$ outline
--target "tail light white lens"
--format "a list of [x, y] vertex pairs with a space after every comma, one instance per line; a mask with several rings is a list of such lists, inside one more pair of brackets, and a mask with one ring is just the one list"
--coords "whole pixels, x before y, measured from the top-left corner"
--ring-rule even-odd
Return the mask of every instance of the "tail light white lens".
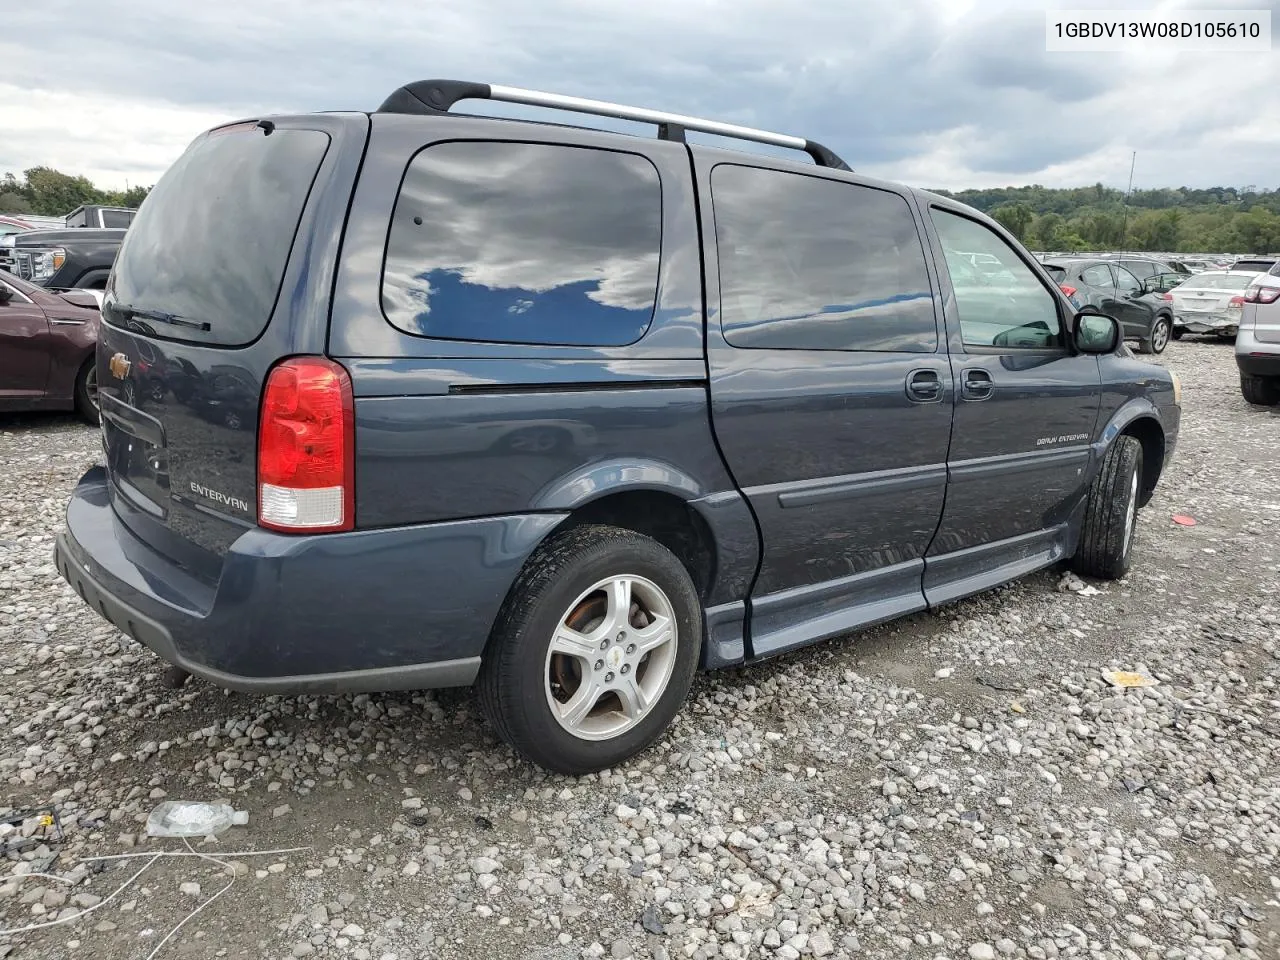
[[324, 357], [298, 357], [285, 360], [270, 371], [263, 390], [258, 445], [258, 521], [261, 526], [279, 531], [316, 533], [354, 529], [354, 404], [351, 380], [344, 367]]
[[1252, 283], [1246, 290], [1244, 297], [1245, 302], [1252, 303], [1271, 304], [1280, 299], [1280, 286], [1268, 286], [1258, 283]]

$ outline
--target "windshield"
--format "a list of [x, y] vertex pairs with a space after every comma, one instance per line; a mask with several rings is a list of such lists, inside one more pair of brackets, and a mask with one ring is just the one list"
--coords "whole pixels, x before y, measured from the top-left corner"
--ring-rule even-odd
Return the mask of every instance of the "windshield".
[[184, 323], [165, 326], [162, 336], [228, 346], [242, 345], [256, 339], [270, 319], [308, 194], [330, 140], [320, 131], [277, 128], [268, 134], [255, 125], [244, 124], [212, 131], [196, 140], [155, 186], [130, 226], [117, 260], [111, 300], [104, 319], [121, 326], [133, 315], [162, 315], [183, 319]]

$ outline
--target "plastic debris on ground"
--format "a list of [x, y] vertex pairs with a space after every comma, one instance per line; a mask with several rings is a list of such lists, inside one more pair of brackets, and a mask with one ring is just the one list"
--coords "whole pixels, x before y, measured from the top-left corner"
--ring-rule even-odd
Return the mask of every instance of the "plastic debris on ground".
[[1142, 673], [1130, 671], [1109, 671], [1102, 671], [1102, 676], [1111, 685], [1122, 688], [1143, 688], [1155, 686], [1159, 681]]
[[1102, 591], [1092, 585], [1088, 585], [1075, 574], [1067, 573], [1060, 579], [1057, 589], [1061, 592], [1069, 592], [1085, 597], [1098, 596]]
[[1196, 525], [1197, 521], [1192, 517], [1188, 515], [1174, 514], [1171, 519], [1174, 523], [1181, 526], [1191, 527]]
[[245, 825], [248, 821], [248, 813], [244, 811], [235, 811], [230, 805], [188, 801], [165, 801], [153, 809], [147, 820], [147, 835], [153, 837], [198, 837], [215, 836], [227, 830], [233, 825]]

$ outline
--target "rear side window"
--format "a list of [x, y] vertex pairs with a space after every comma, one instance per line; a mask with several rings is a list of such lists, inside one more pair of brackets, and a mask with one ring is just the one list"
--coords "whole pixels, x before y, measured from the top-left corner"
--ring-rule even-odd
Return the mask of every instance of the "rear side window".
[[895, 193], [854, 184], [786, 172], [722, 164], [712, 173], [712, 196], [720, 272], [722, 328], [727, 342], [740, 348], [912, 352], [934, 352], [938, 346], [934, 305], [920, 238], [908, 203]]
[[131, 211], [111, 210], [105, 210], [101, 212], [103, 227], [108, 228], [127, 228], [130, 224], [134, 216]]
[[1108, 265], [1096, 264], [1084, 270], [1081, 275], [1084, 282], [1094, 287], [1109, 287], [1115, 283]]
[[153, 333], [167, 338], [229, 346], [243, 345], [257, 338], [271, 317], [306, 200], [330, 141], [327, 133], [277, 127], [269, 135], [255, 125], [246, 124], [215, 130], [197, 139], [151, 190], [124, 238], [116, 263], [112, 307], [104, 312], [104, 319], [114, 323], [121, 307], [173, 316], [175, 323], [156, 324]]
[[657, 171], [649, 160], [633, 154], [559, 145], [499, 142], [448, 142], [423, 149], [409, 164], [393, 214], [382, 286], [382, 305], [388, 320], [407, 333], [440, 339], [569, 346], [622, 346], [641, 338], [654, 312], [661, 247], [661, 189]]

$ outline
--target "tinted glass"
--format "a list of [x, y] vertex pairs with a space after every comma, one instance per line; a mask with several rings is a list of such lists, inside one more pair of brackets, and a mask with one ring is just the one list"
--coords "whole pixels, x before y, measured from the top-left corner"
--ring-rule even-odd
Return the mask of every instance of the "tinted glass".
[[657, 171], [647, 159], [636, 155], [557, 145], [490, 142], [455, 142], [431, 146], [410, 162], [393, 217], [383, 281], [383, 308], [390, 322], [409, 333], [437, 338], [510, 343], [613, 346], [636, 342], [650, 323], [655, 303], [661, 239], [661, 192]]
[[1156, 275], [1157, 273], [1162, 272], [1157, 265], [1149, 262], [1137, 260], [1130, 260], [1126, 261], [1122, 261], [1124, 269], [1128, 269], [1132, 274], [1140, 279]]
[[[323, 132], [277, 128], [269, 136], [255, 126], [238, 126], [206, 134], [194, 142], [151, 191], [126, 235], [115, 265], [114, 303], [164, 313], [210, 327], [206, 334], [189, 327], [165, 324], [158, 332], [169, 338], [236, 346], [256, 339], [270, 319], [306, 200], [330, 139]], [[109, 308], [103, 318], [114, 323], [118, 315]]]
[[130, 224], [134, 215], [131, 211], [103, 210], [101, 214], [104, 228], [127, 228]]
[[1049, 276], [1057, 282], [1061, 282], [1066, 277], [1066, 268], [1056, 265], [1045, 264], [1044, 267]]
[[1255, 270], [1259, 272], [1265, 272], [1271, 269], [1275, 265], [1275, 261], [1267, 260], [1239, 260], [1232, 265], [1231, 269], [1238, 270]]
[[1114, 282], [1109, 267], [1101, 264], [1097, 264], [1082, 270], [1081, 277], [1086, 284], [1097, 287], [1111, 287]]
[[1137, 277], [1125, 267], [1117, 264], [1114, 269], [1117, 278], [1115, 286], [1116, 291], [1121, 294], [1137, 292], [1141, 288], [1141, 284]]
[[712, 172], [712, 193], [720, 272], [722, 329], [733, 346], [748, 348], [931, 352], [936, 350], [937, 338], [932, 295], [919, 236], [907, 202], [896, 194], [852, 184], [771, 170], [721, 165]]
[[[984, 224], [935, 208], [932, 216], [942, 244], [957, 303], [963, 340], [968, 345], [1044, 349], [1062, 346], [1061, 330], [1056, 299], [1008, 243]], [[974, 253], [988, 254], [999, 262], [1002, 269], [998, 274], [984, 274], [981, 282], [975, 282], [967, 266]]]

